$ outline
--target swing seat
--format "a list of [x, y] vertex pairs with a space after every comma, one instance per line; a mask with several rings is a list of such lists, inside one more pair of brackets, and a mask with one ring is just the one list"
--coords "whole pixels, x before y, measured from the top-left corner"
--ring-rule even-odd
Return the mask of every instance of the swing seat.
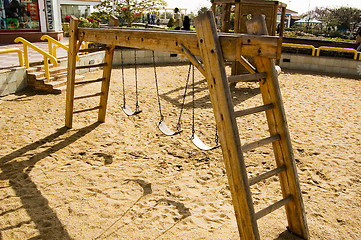
[[133, 112], [129, 106], [125, 104], [122, 108], [125, 114], [129, 116], [136, 115], [142, 112], [142, 110], [134, 111]]
[[203, 143], [200, 139], [196, 134], [192, 134], [194, 135], [190, 136], [191, 140], [195, 146], [201, 150], [212, 150], [217, 148], [221, 145], [218, 145], [211, 147]]
[[158, 123], [157, 122], [157, 126], [162, 133], [168, 136], [172, 136], [178, 134], [182, 132], [182, 130], [178, 131], [175, 132], [169, 129], [166, 125], [164, 121], [163, 120], [161, 121]]

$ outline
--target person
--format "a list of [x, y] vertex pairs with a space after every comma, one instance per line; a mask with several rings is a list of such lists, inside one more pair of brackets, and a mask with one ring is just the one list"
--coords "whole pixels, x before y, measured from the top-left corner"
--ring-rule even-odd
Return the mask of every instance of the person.
[[182, 23], [182, 17], [180, 13], [178, 8], [175, 8], [174, 11], [174, 19], [175, 23], [174, 21], [175, 30], [180, 30], [183, 24]]
[[361, 31], [358, 31], [356, 38], [356, 42], [358, 46], [356, 50], [359, 52], [361, 51]]
[[190, 21], [189, 16], [185, 16], [184, 18], [183, 25], [183, 30], [190, 30]]

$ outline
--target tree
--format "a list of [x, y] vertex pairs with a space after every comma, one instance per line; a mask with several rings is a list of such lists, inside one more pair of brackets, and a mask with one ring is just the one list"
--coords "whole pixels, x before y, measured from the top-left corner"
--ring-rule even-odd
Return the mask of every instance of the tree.
[[346, 30], [353, 29], [360, 21], [361, 23], [361, 10], [356, 8], [348, 7], [342, 7], [338, 8], [333, 8], [335, 9], [327, 8], [316, 8], [313, 10], [309, 11], [303, 15], [301, 16], [303, 17], [310, 18], [314, 18], [323, 22], [326, 26], [327, 27], [332, 27], [336, 26], [338, 29], [342, 29]]
[[104, 13], [104, 17], [107, 18], [112, 14], [122, 18], [126, 21], [128, 26], [131, 26], [131, 23], [136, 19], [141, 17], [145, 13], [150, 13], [158, 11], [161, 8], [167, 5], [165, 0], [102, 0], [99, 4], [94, 7], [101, 13]]

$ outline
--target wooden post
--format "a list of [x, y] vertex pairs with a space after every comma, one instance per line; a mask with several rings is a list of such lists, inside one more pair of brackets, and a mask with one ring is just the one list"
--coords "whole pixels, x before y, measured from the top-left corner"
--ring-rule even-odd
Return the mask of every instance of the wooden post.
[[109, 26], [118, 27], [119, 25], [119, 21], [117, 17], [113, 15], [111, 15], [109, 19]]
[[236, 218], [241, 239], [259, 239], [258, 229], [251, 197], [251, 193], [249, 189], [246, 169], [241, 149], [241, 145], [236, 121], [234, 117], [234, 112], [231, 95], [225, 71], [223, 56], [212, 12], [209, 11], [199, 16], [195, 19], [195, 23], [197, 30], [197, 35], [206, 75], [209, 90], [218, 130], [226, 169], [234, 207]]
[[99, 105], [100, 107], [98, 115], [98, 121], [101, 122], [105, 122], [105, 118], [107, 106], [108, 98], [110, 83], [111, 74], [113, 58], [115, 46], [113, 45], [107, 45], [107, 48], [105, 54], [105, 60], [104, 60], [106, 64], [103, 68], [103, 77], [104, 79], [102, 83], [101, 90], [102, 94], [100, 97], [100, 103]]
[[[100, 105], [99, 103], [100, 108], [98, 114], [98, 121], [101, 122], [105, 122], [105, 118], [106, 114], [107, 106], [109, 91], [111, 75], [112, 68], [113, 58], [115, 47], [114, 45], [107, 45], [107, 48], [105, 54], [105, 58], [104, 60], [106, 64], [103, 68], [103, 77], [104, 79], [102, 83], [101, 90], [102, 95], [100, 97]], [[119, 25], [118, 24], [118, 18], [112, 15], [110, 18], [109, 25], [114, 27]]]
[[77, 40], [78, 34], [78, 19], [73, 16], [71, 16], [69, 30], [69, 44], [68, 57], [67, 78], [66, 101], [65, 125], [65, 126], [69, 128], [72, 128], [73, 115], [74, 101], [74, 87], [76, 71], [77, 44], [78, 38]]
[[[292, 201], [285, 205], [288, 223], [290, 231], [305, 239], [309, 238], [308, 228], [304, 208], [303, 202], [298, 179], [296, 167], [292, 149], [288, 127], [282, 99], [278, 79], [278, 75], [276, 71], [274, 61], [267, 58], [254, 56], [254, 60], [256, 64], [258, 72], [266, 72], [268, 73], [265, 81], [260, 81], [260, 88], [264, 103], [265, 104], [273, 104], [274, 108], [270, 111], [266, 111], [266, 115], [271, 136], [278, 134], [280, 135], [280, 141], [273, 142], [273, 148], [276, 160], [276, 163], [278, 167], [285, 165], [286, 167], [286, 171], [279, 174], [283, 197], [285, 198], [290, 195], [292, 196]], [[257, 17], [247, 22], [247, 28], [250, 34], [258, 33], [259, 34], [267, 34], [267, 29], [264, 17]]]
[[228, 3], [223, 3], [225, 4], [221, 4], [222, 13], [221, 16], [221, 31], [224, 32], [229, 32], [230, 22], [230, 12], [232, 4]]

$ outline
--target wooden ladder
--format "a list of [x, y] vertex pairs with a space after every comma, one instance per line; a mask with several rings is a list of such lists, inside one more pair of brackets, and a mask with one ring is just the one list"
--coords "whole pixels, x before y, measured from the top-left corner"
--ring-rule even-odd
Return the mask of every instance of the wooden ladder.
[[[198, 40], [211, 99], [215, 116], [226, 169], [240, 235], [241, 239], [260, 239], [257, 220], [279, 208], [285, 206], [288, 223], [288, 229], [293, 233], [305, 239], [309, 238], [308, 230], [302, 198], [286, 119], [278, 81], [278, 75], [275, 68], [274, 60], [266, 57], [253, 56], [256, 71], [245, 75], [227, 77], [226, 75], [223, 55], [212, 12], [208, 12], [195, 19]], [[229, 85], [229, 82], [242, 81], [251, 81], [259, 80], [261, 93], [263, 100], [263, 105], [249, 109], [238, 111], [234, 111]], [[252, 143], [241, 145], [236, 118], [262, 111], [266, 113], [270, 136]], [[253, 178], [248, 179], [243, 153], [257, 147], [272, 143], [277, 167], [269, 172], [263, 173]], [[282, 191], [283, 199], [255, 213], [250, 186], [268, 178], [278, 175]], [[264, 18], [259, 24], [252, 23], [249, 25], [259, 33], [264, 34]], [[241, 50], [235, 48], [236, 52]]]
[[[98, 122], [104, 122], [105, 120], [107, 105], [110, 82], [113, 58], [115, 46], [113, 45], [108, 45], [104, 48], [100, 48], [80, 49], [82, 42], [82, 38], [78, 39], [78, 21], [71, 21], [69, 29], [70, 40], [69, 43], [68, 66], [67, 86], [66, 99], [65, 126], [72, 129], [73, 115], [79, 113], [90, 111], [98, 110]], [[105, 49], [105, 54], [104, 63], [87, 65], [80, 66], [76, 66], [76, 57], [79, 52], [88, 52], [104, 51]], [[93, 68], [96, 67], [103, 67], [103, 74], [102, 78], [90, 80], [79, 81], [75, 81], [76, 73], [76, 69]], [[74, 96], [75, 88], [76, 85], [82, 85], [95, 83], [97, 82], [101, 82], [101, 88], [100, 92], [92, 93], [87, 95], [81, 96]], [[82, 109], [74, 111], [74, 100], [90, 98], [94, 97], [100, 97], [99, 105], [91, 108], [86, 109]]]

